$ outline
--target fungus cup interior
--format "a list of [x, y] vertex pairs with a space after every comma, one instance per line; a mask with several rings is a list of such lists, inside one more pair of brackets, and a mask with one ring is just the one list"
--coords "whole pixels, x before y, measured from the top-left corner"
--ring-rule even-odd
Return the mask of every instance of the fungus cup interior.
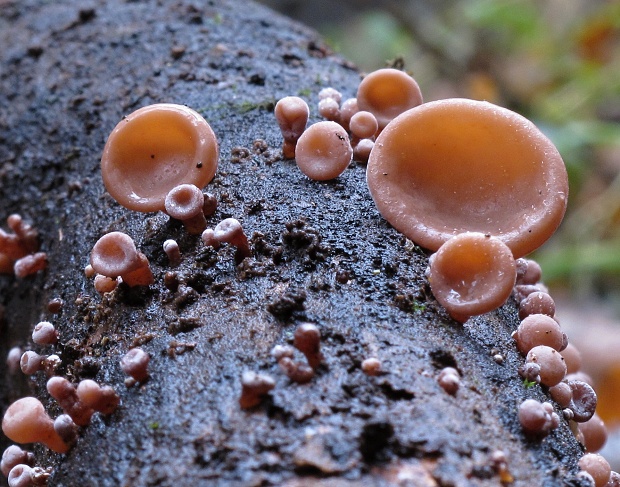
[[367, 180], [370, 192], [382, 216], [398, 230], [416, 243], [430, 250], [436, 250], [453, 235], [468, 231], [490, 233], [505, 242], [517, 259], [539, 247], [555, 232], [565, 213], [568, 194], [568, 178], [562, 158], [552, 142], [530, 121], [518, 114], [490, 103], [463, 99], [448, 99], [424, 104], [409, 110], [390, 122], [377, 139], [368, 163]]
[[147, 212], [164, 210], [164, 200], [169, 191], [181, 184], [187, 183], [202, 188], [214, 177], [217, 168], [218, 156], [218, 145], [214, 132], [202, 116], [188, 107], [174, 104], [154, 104], [137, 110], [120, 121], [110, 135], [104, 148], [101, 163], [103, 181], [108, 192], [122, 205], [133, 210]]

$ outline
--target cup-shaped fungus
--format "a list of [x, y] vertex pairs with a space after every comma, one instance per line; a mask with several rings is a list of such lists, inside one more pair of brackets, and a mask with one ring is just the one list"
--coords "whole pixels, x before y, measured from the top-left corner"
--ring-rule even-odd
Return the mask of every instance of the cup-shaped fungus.
[[242, 388], [242, 392], [239, 400], [240, 408], [247, 409], [257, 406], [262, 400], [265, 395], [275, 387], [275, 381], [269, 375], [263, 374], [258, 374], [252, 371], [245, 371], [242, 376], [241, 380]]
[[540, 382], [547, 387], [552, 387], [559, 383], [566, 375], [566, 366], [564, 360], [558, 351], [546, 345], [539, 345], [534, 347], [527, 353], [526, 360], [527, 363], [534, 363], [540, 365]]
[[193, 184], [182, 184], [174, 188], [166, 195], [165, 202], [165, 210], [168, 215], [173, 218], [182, 221], [187, 232], [191, 234], [201, 234], [206, 227], [207, 223], [203, 210], [204, 204], [204, 196], [201, 190]]
[[111, 386], [101, 386], [96, 382], [89, 379], [81, 380], [76, 389], [77, 394], [81, 402], [87, 406], [105, 415], [109, 415], [115, 411], [120, 403], [120, 398]]
[[68, 447], [54, 429], [54, 421], [49, 417], [40, 401], [33, 397], [26, 397], [16, 401], [9, 406], [4, 415], [2, 423], [2, 429], [5, 435], [10, 439], [18, 443], [31, 443], [36, 442], [44, 444], [49, 448], [58, 453], [64, 453], [68, 451]]
[[76, 387], [66, 379], [58, 376], [54, 376], [48, 380], [46, 387], [51, 396], [55, 399], [66, 414], [70, 416], [75, 423], [80, 426], [85, 426], [89, 424], [94, 410], [82, 402], [77, 394]]
[[299, 138], [304, 131], [309, 117], [309, 108], [307, 104], [303, 99], [293, 96], [287, 96], [278, 101], [275, 107], [274, 113], [284, 139], [283, 154], [285, 158], [290, 159], [294, 157], [296, 144]]
[[386, 68], [377, 70], [367, 75], [360, 83], [357, 93], [357, 104], [360, 110], [371, 112], [376, 117], [379, 129], [383, 129], [392, 119], [404, 112], [422, 103], [422, 94], [416, 81], [406, 73], [396, 69]]
[[562, 349], [564, 336], [557, 321], [547, 315], [541, 314], [532, 314], [522, 320], [513, 336], [520, 352], [525, 355], [534, 347], [540, 345], [545, 345], [558, 351]]
[[213, 238], [219, 242], [229, 243], [237, 248], [236, 257], [237, 262], [241, 262], [245, 258], [251, 256], [251, 251], [248, 239], [244, 232], [240, 223], [236, 218], [228, 218], [217, 224], [213, 231]]
[[297, 142], [295, 154], [296, 162], [300, 170], [311, 179], [321, 181], [333, 179], [339, 176], [349, 165], [352, 159], [352, 150], [347, 132], [337, 123], [330, 121], [323, 121], [310, 126], [301, 136]]
[[568, 183], [566, 169], [559, 153], [550, 140], [532, 123], [520, 115], [490, 103], [463, 99], [448, 99], [423, 104], [404, 113], [392, 121], [377, 138], [368, 163], [367, 180], [370, 192], [382, 216], [393, 226], [418, 245], [434, 251], [452, 236], [468, 231], [475, 231], [496, 236], [506, 243], [517, 259], [541, 246], [555, 231], [563, 218], [567, 203]]
[[144, 382], [148, 377], [148, 366], [150, 359], [149, 355], [140, 348], [135, 347], [128, 351], [122, 358], [120, 362], [121, 367], [124, 372], [138, 382]]
[[435, 297], [457, 321], [464, 322], [471, 316], [482, 314], [494, 310], [503, 304], [511, 294], [516, 274], [514, 261], [510, 249], [498, 238], [474, 232], [467, 232], [452, 238], [442, 245], [430, 262], [429, 279], [432, 291]]
[[35, 458], [33, 453], [22, 449], [16, 445], [10, 445], [3, 453], [0, 463], [0, 470], [5, 477], [7, 477], [11, 469], [18, 464], [25, 464], [30, 466], [34, 465]]
[[188, 107], [174, 104], [153, 104], [139, 109], [122, 119], [110, 134], [103, 151], [101, 166], [103, 181], [107, 190], [115, 200], [127, 208], [137, 211], [147, 212], [164, 210], [164, 200], [169, 191], [178, 185], [186, 183], [202, 188], [214, 177], [218, 162], [218, 144], [214, 132], [202, 116]]
[[349, 127], [352, 134], [360, 139], [368, 139], [374, 136], [378, 129], [378, 123], [375, 116], [371, 113], [367, 111], [359, 111], [352, 116], [349, 123]]
[[99, 239], [94, 246], [92, 250], [90, 259], [93, 269], [98, 273], [108, 277], [115, 278], [120, 276], [126, 284], [132, 287], [139, 285], [150, 285], [153, 281], [153, 275], [150, 269], [148, 261], [142, 253], [138, 252], [132, 239], [127, 235], [121, 232], [110, 232]]
[[37, 324], [34, 329], [32, 335], [32, 339], [35, 344], [42, 345], [52, 345], [57, 343], [58, 339], [58, 333], [52, 323], [43, 321]]

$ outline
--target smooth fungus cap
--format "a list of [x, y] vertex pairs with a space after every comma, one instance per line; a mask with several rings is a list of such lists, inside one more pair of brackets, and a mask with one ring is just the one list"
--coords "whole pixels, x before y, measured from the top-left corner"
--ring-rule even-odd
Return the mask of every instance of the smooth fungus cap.
[[510, 249], [498, 238], [474, 232], [468, 232], [456, 236], [446, 242], [431, 259], [430, 264], [429, 280], [433, 294], [455, 320], [464, 322], [471, 316], [482, 314], [494, 310], [503, 304], [511, 294], [516, 278], [516, 269]]
[[518, 114], [490, 103], [463, 99], [447, 99], [427, 103], [409, 110], [392, 121], [378, 137], [368, 163], [367, 180], [370, 192], [382, 216], [394, 227], [420, 246], [434, 251], [454, 235], [468, 231], [487, 233], [496, 236], [506, 243], [516, 259], [540, 247], [555, 231], [565, 214], [568, 192], [567, 173], [561, 156], [550, 140], [528, 120]]
[[163, 211], [165, 198], [169, 191], [178, 185], [186, 183], [202, 188], [214, 177], [218, 162], [218, 144], [214, 132], [202, 116], [186, 106], [173, 104], [154, 104], [137, 110], [120, 121], [110, 135], [105, 145], [101, 161], [101, 168], [103, 181], [107, 190], [117, 202], [129, 209], [142, 212]]
[[347, 132], [338, 124], [332, 121], [323, 121], [310, 126], [301, 136], [297, 143], [295, 154], [296, 162], [300, 170], [311, 179], [321, 181], [333, 179], [339, 176], [348, 166], [352, 159], [352, 149]]

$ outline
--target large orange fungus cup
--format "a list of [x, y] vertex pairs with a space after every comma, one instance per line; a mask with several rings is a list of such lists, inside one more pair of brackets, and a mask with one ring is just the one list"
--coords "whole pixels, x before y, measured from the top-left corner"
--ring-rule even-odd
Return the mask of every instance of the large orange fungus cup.
[[490, 103], [463, 99], [447, 99], [428, 103], [408, 110], [389, 123], [377, 139], [367, 167], [367, 180], [370, 192], [382, 216], [399, 231], [422, 247], [435, 251], [451, 237], [464, 232], [473, 231], [498, 237], [509, 247], [516, 259], [540, 247], [555, 232], [565, 213], [568, 194], [568, 178], [563, 160], [552, 142], [530, 121], [518, 114]]
[[182, 184], [192, 184], [201, 189], [214, 178], [217, 167], [219, 150], [216, 137], [212, 129], [202, 116], [186, 106], [173, 104], [154, 104], [137, 110], [120, 121], [110, 135], [104, 148], [101, 162], [102, 176], [106, 188], [113, 198], [122, 205], [132, 210], [145, 212], [156, 211], [165, 211], [164, 202], [169, 191]]

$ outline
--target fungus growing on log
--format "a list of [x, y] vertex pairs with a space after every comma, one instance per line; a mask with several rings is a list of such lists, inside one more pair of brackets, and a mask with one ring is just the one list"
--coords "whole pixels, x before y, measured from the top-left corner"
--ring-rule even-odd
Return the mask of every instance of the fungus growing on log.
[[153, 281], [153, 275], [150, 269], [148, 261], [142, 253], [138, 252], [132, 239], [127, 235], [121, 232], [110, 232], [99, 239], [94, 246], [91, 253], [90, 261], [94, 270], [98, 273], [111, 278], [121, 277], [126, 284], [131, 287], [139, 285], [150, 285]]
[[404, 112], [423, 103], [422, 94], [416, 81], [406, 73], [396, 69], [386, 68], [377, 70], [367, 75], [360, 83], [357, 93], [357, 104], [360, 110], [371, 112], [377, 119], [379, 130], [383, 129], [393, 119]]
[[293, 96], [289, 96], [281, 99], [277, 102], [274, 111], [276, 119], [284, 139], [282, 151], [284, 158], [289, 159], [295, 158], [295, 150], [298, 139], [304, 131], [309, 117], [309, 108], [307, 104], [303, 99]]
[[204, 196], [201, 190], [196, 186], [192, 184], [181, 184], [168, 192], [165, 199], [165, 210], [168, 215], [173, 218], [182, 221], [185, 228], [188, 233], [197, 235], [202, 233], [207, 224], [203, 209], [204, 207]]
[[3, 453], [0, 463], [0, 470], [5, 477], [8, 477], [10, 470], [15, 466], [19, 464], [25, 464], [30, 466], [34, 465], [35, 458], [33, 453], [22, 449], [16, 445], [10, 445]]
[[[240, 262], [245, 258], [251, 256], [251, 251], [248, 239], [247, 238], [239, 221], [234, 218], [228, 218], [217, 224], [213, 231], [212, 237], [217, 241], [227, 243], [236, 247], [236, 261]], [[203, 233], [203, 242], [207, 242]], [[209, 244], [215, 247], [213, 243]]]
[[451, 316], [462, 323], [472, 316], [481, 314], [494, 310], [503, 304], [511, 294], [516, 274], [514, 261], [510, 249], [498, 238], [474, 232], [468, 232], [456, 236], [447, 241], [430, 260], [428, 276], [433, 294], [439, 303], [443, 305]]
[[117, 202], [129, 209], [143, 212], [164, 211], [164, 202], [167, 194], [176, 186], [187, 183], [202, 188], [213, 179], [217, 168], [219, 151], [216, 136], [206, 120], [194, 110], [182, 105], [164, 103], [147, 106], [139, 109], [122, 119], [112, 131], [105, 145], [101, 161], [101, 172], [106, 189]]
[[382, 216], [393, 226], [418, 245], [434, 251], [452, 237], [462, 232], [475, 231], [496, 236], [510, 248], [515, 258], [522, 257], [542, 245], [556, 230], [564, 216], [568, 194], [568, 180], [563, 160], [552, 142], [527, 119], [511, 111], [489, 103], [463, 99], [447, 99], [423, 104], [404, 113], [392, 121], [377, 138], [368, 163], [367, 180], [370, 192]]
[[54, 422], [48, 415], [40, 401], [33, 397], [26, 397], [16, 401], [10, 405], [4, 415], [2, 423], [2, 429], [5, 435], [10, 439], [18, 443], [41, 443], [57, 453], [66, 453], [68, 450], [68, 446], [54, 430]]
[[242, 392], [239, 401], [240, 407], [243, 409], [248, 409], [257, 406], [262, 400], [265, 395], [275, 387], [275, 381], [269, 375], [263, 374], [258, 374], [252, 371], [245, 371], [242, 376], [241, 380], [242, 388]]
[[297, 142], [295, 156], [297, 165], [302, 172], [311, 179], [321, 181], [333, 179], [339, 176], [349, 165], [352, 159], [352, 149], [347, 132], [338, 124], [332, 121], [323, 121], [310, 126], [301, 136]]

